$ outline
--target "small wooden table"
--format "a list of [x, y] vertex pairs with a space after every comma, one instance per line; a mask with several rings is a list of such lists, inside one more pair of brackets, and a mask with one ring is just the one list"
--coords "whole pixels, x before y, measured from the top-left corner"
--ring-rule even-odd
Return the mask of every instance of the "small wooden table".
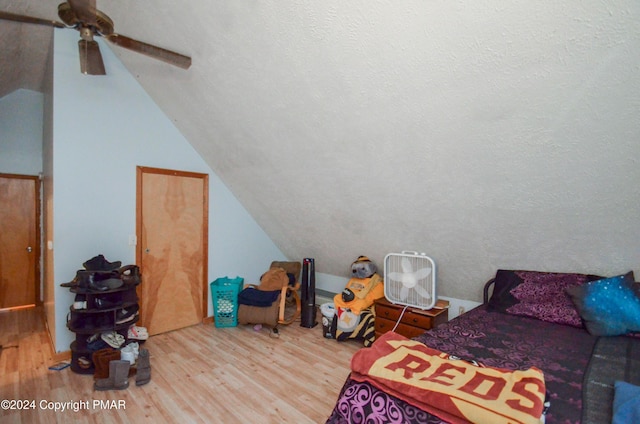
[[[438, 300], [435, 307], [429, 310], [407, 307], [407, 308], [396, 328], [395, 332], [409, 338], [415, 337], [440, 324], [448, 322], [448, 314], [449, 302], [445, 300]], [[399, 305], [391, 303], [386, 298], [382, 298], [375, 301], [375, 337], [377, 338], [388, 331], [393, 329], [401, 315], [405, 305]]]

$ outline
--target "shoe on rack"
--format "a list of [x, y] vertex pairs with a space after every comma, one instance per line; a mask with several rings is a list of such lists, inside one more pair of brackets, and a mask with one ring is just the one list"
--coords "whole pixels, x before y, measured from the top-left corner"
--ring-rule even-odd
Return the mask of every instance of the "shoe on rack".
[[139, 309], [138, 303], [133, 305], [117, 311], [116, 314], [116, 319], [115, 324], [122, 324], [134, 320]]
[[110, 347], [104, 340], [100, 339], [99, 339], [87, 344], [87, 349], [93, 352]]
[[78, 300], [74, 302], [73, 303], [73, 309], [77, 311], [79, 311], [83, 309], [87, 309], [87, 301], [85, 300]]
[[109, 278], [104, 280], [94, 280], [94, 286], [97, 287], [98, 291], [113, 290], [122, 287], [124, 282], [119, 278]]
[[120, 273], [116, 270], [111, 271], [93, 271], [93, 284], [100, 290], [111, 290], [122, 287], [124, 283], [120, 277]]
[[76, 310], [82, 310], [87, 309], [87, 305], [86, 296], [83, 294], [76, 294], [75, 299], [74, 297], [73, 309]]
[[134, 325], [128, 329], [128, 331], [127, 338], [133, 340], [138, 340], [143, 341], [148, 339], [149, 335], [147, 329], [144, 327]]
[[105, 286], [100, 286], [96, 285], [95, 278], [96, 272], [92, 271], [82, 270], [78, 270], [73, 280], [67, 283], [60, 284], [63, 287], [67, 287], [74, 288], [77, 293], [90, 293], [104, 291], [109, 289]]
[[74, 288], [76, 289], [77, 293], [86, 293], [101, 292], [114, 289], [121, 287], [124, 283], [120, 278], [120, 275], [118, 271], [101, 271], [77, 270], [76, 275], [70, 282], [60, 284], [61, 287]]
[[84, 269], [92, 271], [109, 271], [118, 269], [121, 265], [121, 261], [117, 261], [111, 262], [107, 261], [105, 257], [101, 254], [90, 259], [83, 263]]
[[125, 340], [124, 336], [123, 336], [115, 331], [111, 331], [109, 332], [105, 332], [101, 334], [101, 339], [107, 343], [110, 346], [116, 349], [120, 348], [124, 344]]
[[111, 301], [103, 298], [101, 297], [95, 297], [94, 300], [95, 307], [98, 309], [109, 309], [117, 307], [122, 305], [122, 300], [115, 301]]
[[119, 274], [121, 279], [123, 280], [125, 284], [130, 285], [139, 285], [141, 282], [140, 268], [136, 265], [127, 265], [118, 269]]
[[139, 315], [136, 313], [124, 318], [117, 321], [116, 320], [116, 325], [124, 324], [128, 322], [135, 322], [139, 319]]
[[69, 288], [80, 287], [85, 286], [83, 287], [88, 287], [88, 282], [83, 282], [83, 285], [81, 286], [80, 282], [84, 279], [88, 278], [88, 272], [87, 274], [85, 270], [78, 270], [75, 277], [70, 281], [65, 283], [60, 284], [61, 287]]
[[82, 356], [77, 359], [78, 365], [81, 369], [89, 369], [92, 365], [92, 361], [84, 356]]
[[[96, 333], [88, 338], [87, 337], [86, 343], [87, 349], [91, 351], [96, 352], [108, 348], [112, 350], [108, 344], [100, 337], [101, 335], [100, 333]], [[95, 364], [95, 359], [94, 362]]]

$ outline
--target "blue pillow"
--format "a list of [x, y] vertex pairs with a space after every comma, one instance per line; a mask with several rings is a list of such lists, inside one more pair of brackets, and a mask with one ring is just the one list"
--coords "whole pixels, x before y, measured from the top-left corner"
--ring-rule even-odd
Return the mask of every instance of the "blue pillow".
[[580, 286], [572, 286], [566, 290], [574, 303], [589, 333], [596, 336], [612, 336], [625, 334], [634, 331], [640, 331], [640, 299], [633, 290], [634, 278], [633, 271], [626, 274], [587, 283]]
[[640, 387], [621, 381], [615, 381], [612, 424], [640, 423]]

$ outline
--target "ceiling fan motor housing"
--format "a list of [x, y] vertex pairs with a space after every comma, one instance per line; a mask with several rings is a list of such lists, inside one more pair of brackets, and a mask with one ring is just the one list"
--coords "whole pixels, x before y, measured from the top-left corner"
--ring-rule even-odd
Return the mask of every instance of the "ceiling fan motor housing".
[[93, 35], [107, 36], [114, 33], [114, 23], [106, 14], [96, 9], [93, 11], [85, 11], [89, 18], [81, 19], [68, 2], [65, 2], [58, 5], [58, 15], [63, 22], [69, 27], [73, 27], [79, 30], [84, 39], [83, 30], [89, 29]]

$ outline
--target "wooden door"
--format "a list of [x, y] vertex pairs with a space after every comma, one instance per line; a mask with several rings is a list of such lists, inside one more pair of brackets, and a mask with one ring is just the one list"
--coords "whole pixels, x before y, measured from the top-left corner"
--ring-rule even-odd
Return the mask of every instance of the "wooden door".
[[39, 201], [39, 177], [7, 174], [0, 174], [0, 309], [32, 305], [36, 304], [39, 294], [39, 260], [40, 242], [38, 221], [39, 217], [38, 209]]
[[137, 239], [137, 259], [142, 275], [142, 283], [139, 287], [140, 305], [140, 325], [145, 326], [150, 335], [161, 333], [200, 323], [205, 318], [207, 310], [208, 218], [208, 175], [195, 173], [143, 167], [137, 167]]

